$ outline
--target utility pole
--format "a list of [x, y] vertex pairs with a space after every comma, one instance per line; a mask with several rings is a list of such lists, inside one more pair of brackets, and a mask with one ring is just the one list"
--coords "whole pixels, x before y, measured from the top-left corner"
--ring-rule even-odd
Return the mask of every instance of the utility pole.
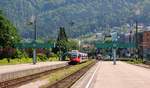
[[[36, 43], [37, 37], [37, 21], [35, 16], [34, 23], [34, 43]], [[36, 54], [36, 48], [34, 48], [33, 53], [33, 64], [36, 64], [37, 63]]]
[[137, 56], [136, 54], [137, 58], [136, 56], [137, 59], [139, 57], [139, 53], [138, 42], [138, 24], [139, 18], [141, 11], [141, 9], [137, 6], [135, 9], [135, 14], [136, 18], [135, 22], [136, 20], [136, 36], [135, 34], [136, 40], [136, 50]]
[[116, 65], [116, 57], [117, 59], [116, 54], [116, 49], [117, 47], [116, 42], [118, 41], [118, 37], [117, 32], [112, 32], [114, 33], [111, 33], [113, 45], [112, 49], [113, 47], [112, 52], [113, 50], [113, 64]]
[[113, 51], [113, 64], [116, 65], [116, 50], [114, 46]]
[[[36, 16], [32, 16], [28, 25], [33, 25], [34, 33], [34, 37], [33, 44], [36, 44], [37, 36], [37, 17]], [[36, 49], [34, 47], [33, 54], [33, 60], [32, 58], [33, 64], [36, 64], [37, 60], [36, 59]]]
[[135, 34], [136, 40], [136, 49], [137, 57], [136, 58], [140, 57], [139, 56], [138, 53], [139, 55], [138, 51], [139, 53], [138, 44], [138, 21], [136, 21], [136, 36]]
[[58, 48], [59, 55], [58, 58], [59, 61], [62, 61], [61, 54], [61, 46], [58, 42], [58, 45], [53, 44], [56, 45], [54, 46]]
[[132, 46], [132, 30], [130, 30], [129, 42], [130, 44], [130, 53], [129, 51], [130, 55], [130, 59], [131, 57], [131, 51], [132, 53], [131, 46], [132, 48], [131, 44]]

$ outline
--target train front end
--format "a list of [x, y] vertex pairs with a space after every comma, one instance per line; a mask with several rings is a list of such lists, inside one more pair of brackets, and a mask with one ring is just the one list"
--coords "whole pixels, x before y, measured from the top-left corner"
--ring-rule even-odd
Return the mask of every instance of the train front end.
[[78, 55], [80, 54], [76, 52], [72, 52], [71, 55], [70, 59], [70, 63], [75, 64], [80, 63], [81, 59], [80, 55]]

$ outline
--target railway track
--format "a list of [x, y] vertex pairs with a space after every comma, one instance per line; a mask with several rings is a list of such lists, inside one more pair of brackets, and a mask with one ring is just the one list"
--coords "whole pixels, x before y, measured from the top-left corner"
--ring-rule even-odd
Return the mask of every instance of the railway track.
[[67, 66], [55, 69], [43, 72], [31, 75], [19, 78], [6, 81], [2, 82], [0, 82], [0, 88], [15, 88], [28, 83], [35, 80], [47, 75], [50, 75], [48, 74], [53, 73], [61, 69], [67, 68], [71, 67], [71, 65], [67, 65]]
[[[15, 79], [2, 82], [0, 82], [0, 88], [14, 88], [18, 87], [22, 85], [24, 85], [33, 81], [40, 79], [40, 78], [48, 75], [52, 73], [54, 73], [59, 70], [64, 69], [66, 69], [72, 67], [72, 65], [67, 65], [67, 66], [51, 70], [44, 72], [31, 75]], [[86, 66], [78, 71], [74, 73], [59, 81], [51, 85], [47, 86], [47, 88], [68, 88], [72, 86], [77, 80], [87, 72], [87, 69], [88, 71], [90, 67], [91, 68], [96, 62], [92, 63], [91, 64]]]
[[74, 73], [59, 81], [51, 85], [50, 85], [47, 87], [45, 88], [69, 88], [79, 79], [90, 69], [93, 65], [95, 65], [96, 62], [92, 63], [91, 64], [87, 66], [82, 69], [81, 69], [78, 71]]

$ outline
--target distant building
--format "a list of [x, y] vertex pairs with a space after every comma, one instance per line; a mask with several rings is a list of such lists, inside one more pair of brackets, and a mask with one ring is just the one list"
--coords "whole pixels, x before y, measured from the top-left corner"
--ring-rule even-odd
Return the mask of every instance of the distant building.
[[104, 40], [104, 36], [103, 33], [96, 33], [96, 39], [99, 40], [103, 41]]
[[90, 44], [86, 44], [82, 45], [82, 48], [92, 48], [94, 47]]
[[104, 36], [103, 35], [102, 33], [96, 33], [96, 38], [100, 38]]
[[150, 31], [150, 26], [147, 26], [146, 29], [148, 31]]
[[124, 43], [125, 41], [125, 35], [123, 34], [118, 34], [119, 38], [118, 37], [118, 42]]
[[119, 38], [118, 36], [118, 42], [125, 43], [134, 43], [134, 35], [135, 37], [134, 33], [126, 33], [122, 34], [118, 34]]
[[138, 35], [138, 40], [140, 51], [140, 53], [142, 53], [144, 61], [145, 60], [146, 60], [150, 61], [150, 31], [145, 31], [141, 33]]

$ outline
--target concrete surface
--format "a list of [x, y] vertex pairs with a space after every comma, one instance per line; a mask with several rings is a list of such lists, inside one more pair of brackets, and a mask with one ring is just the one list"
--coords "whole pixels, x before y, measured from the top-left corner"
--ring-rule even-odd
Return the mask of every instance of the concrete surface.
[[54, 61], [56, 62], [45, 62], [37, 63], [36, 65], [30, 64], [26, 64], [12, 65], [0, 66], [0, 82], [1, 82], [17, 78], [25, 76], [30, 75], [37, 73], [43, 72], [45, 71], [54, 69], [68, 65], [68, 64], [65, 60], [64, 62], [58, 61]]
[[19, 87], [16, 88], [39, 88], [43, 85], [45, 85], [49, 83], [49, 79], [47, 78], [48, 79], [40, 80], [36, 81], [28, 83], [28, 84], [23, 85]]
[[[145, 69], [147, 68], [140, 67], [125, 63], [126, 62], [117, 62], [117, 65], [112, 65], [114, 64], [110, 61], [103, 61], [105, 62], [101, 62], [97, 63], [100, 65], [96, 65], [91, 69], [90, 70], [92, 71], [90, 71], [76, 83], [75, 84], [72, 88], [150, 88], [150, 69]], [[97, 68], [99, 69], [95, 72], [96, 67]], [[91, 74], [91, 72], [96, 73], [94, 74], [96, 75]], [[90, 79], [92, 79], [91, 83], [90, 80]], [[81, 86], [76, 86], [79, 85]]]
[[[95, 65], [90, 69], [88, 69], [90, 70], [86, 72], [85, 75], [84, 75], [70, 88], [86, 88], [87, 84], [89, 83], [90, 85], [88, 86], [90, 86], [92, 85], [88, 82], [90, 82], [90, 80], [93, 81], [93, 80], [91, 80], [93, 75], [93, 74], [97, 67], [99, 71], [99, 67], [101, 67], [98, 65], [102, 65], [100, 63], [96, 63], [96, 65]], [[95, 72], [95, 74], [96, 74], [96, 73]], [[95, 76], [95, 75], [94, 74], [94, 76]]]

